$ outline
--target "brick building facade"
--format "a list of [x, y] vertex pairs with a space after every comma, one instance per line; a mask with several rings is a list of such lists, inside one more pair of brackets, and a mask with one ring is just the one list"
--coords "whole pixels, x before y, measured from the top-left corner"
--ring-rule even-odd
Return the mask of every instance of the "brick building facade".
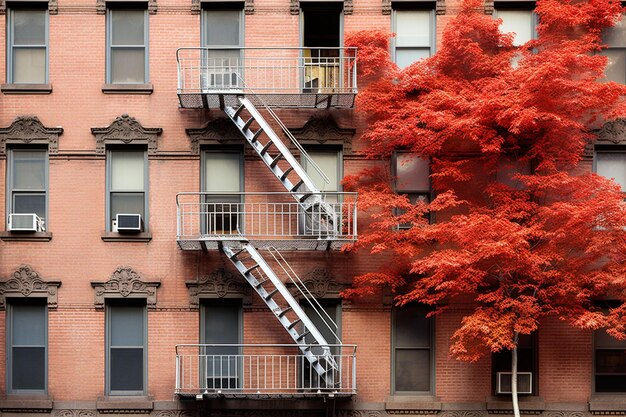
[[[341, 300], [338, 293], [350, 285], [353, 277], [376, 268], [368, 254], [335, 250], [355, 237], [354, 195], [338, 195], [340, 178], [368, 166], [359, 137], [366, 124], [352, 109], [355, 87], [349, 50], [340, 49], [346, 31], [383, 28], [399, 32], [392, 52], [400, 65], [433, 53], [444, 27], [457, 11], [457, 2], [256, 0], [218, 2], [198, 0], [155, 0], [132, 2], [95, 0], [0, 1], [1, 60], [0, 140], [0, 218], [5, 220], [0, 236], [0, 346], [0, 413], [9, 416], [32, 414], [66, 417], [93, 417], [111, 414], [150, 414], [157, 417], [310, 415], [381, 416], [389, 414], [420, 414], [475, 417], [511, 411], [509, 396], [497, 394], [497, 357], [467, 365], [448, 356], [449, 339], [468, 306], [459, 305], [433, 320], [414, 319], [424, 313], [416, 305], [399, 312], [385, 295], [358, 303]], [[552, 417], [626, 413], [626, 366], [619, 354], [610, 357], [618, 363], [603, 374], [593, 360], [603, 352], [620, 352], [623, 346], [555, 321], [546, 322], [525, 348], [532, 392], [521, 399], [522, 411]], [[254, 149], [220, 107], [237, 110], [242, 91], [254, 108], [262, 108], [260, 99], [276, 104], [277, 119], [284, 123], [329, 177], [325, 204], [291, 178], [292, 195], [281, 178], [290, 161], [263, 162], [264, 149]], [[318, 317], [270, 254], [282, 255], [336, 324], [343, 347], [314, 351], [312, 360], [298, 342], [309, 343], [315, 335], [304, 335], [300, 313], [272, 310], [274, 287], [261, 290], [260, 261], [246, 265], [242, 255], [252, 255], [256, 247], [307, 317]], [[492, 2], [484, 6], [522, 36], [533, 37], [532, 2]], [[625, 162], [616, 147], [624, 138], [624, 125], [617, 123], [603, 131], [599, 172]], [[270, 124], [318, 188], [322, 176], [272, 119]], [[624, 83], [623, 32], [617, 30], [611, 39], [614, 62], [610, 76]], [[339, 344], [331, 332], [319, 330], [328, 343]], [[285, 297], [276, 305], [286, 310]]]

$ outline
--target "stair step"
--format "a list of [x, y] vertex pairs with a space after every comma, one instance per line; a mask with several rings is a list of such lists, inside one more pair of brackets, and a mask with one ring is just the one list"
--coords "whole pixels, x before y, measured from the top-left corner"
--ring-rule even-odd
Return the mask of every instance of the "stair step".
[[244, 131], [248, 129], [249, 129], [250, 125], [255, 121], [252, 117], [246, 121], [242, 127], [241, 130]]
[[299, 198], [299, 202], [303, 202], [311, 196], [313, 195], [310, 193], [306, 193], [302, 195], [303, 196]]
[[248, 268], [247, 268], [243, 274], [246, 275], [252, 271], [253, 270], [259, 267], [259, 264], [256, 264], [252, 266]]
[[235, 119], [236, 121], [237, 118], [245, 108], [246, 107], [242, 105], [237, 108], [233, 115], [233, 119]]
[[291, 189], [290, 192], [294, 192], [297, 191], [298, 188], [304, 184], [304, 180], [300, 179]]
[[287, 168], [280, 177], [280, 180], [283, 181], [285, 180], [291, 171], [293, 171], [294, 168], [290, 166], [290, 167]]
[[291, 306], [288, 307], [278, 313], [277, 316], [279, 318], [283, 317], [285, 314], [293, 309]]
[[271, 146], [273, 143], [270, 139], [263, 147], [259, 153], [262, 155], [264, 155]]
[[298, 318], [298, 319], [295, 320], [287, 326], [289, 331], [290, 330], [293, 329], [295, 326], [299, 324], [302, 320]]
[[262, 287], [264, 283], [268, 281], [269, 280], [266, 279], [262, 280], [257, 280], [257, 284], [255, 286], [256, 289], [258, 289]]
[[245, 251], [245, 248], [242, 248], [233, 253], [230, 257], [232, 260], [236, 259], [238, 255]]
[[306, 331], [300, 335], [298, 337], [296, 340], [297, 341], [305, 340], [303, 339], [311, 333], [308, 330]]
[[264, 298], [265, 298], [265, 301], [268, 301], [280, 290], [277, 288], [267, 294]]
[[255, 132], [253, 136], [250, 140], [253, 143], [257, 141], [259, 136], [263, 133], [263, 129], [261, 128]]
[[279, 155], [275, 157], [270, 164], [270, 167], [273, 168], [275, 167], [282, 158], [282, 154], [277, 154]]

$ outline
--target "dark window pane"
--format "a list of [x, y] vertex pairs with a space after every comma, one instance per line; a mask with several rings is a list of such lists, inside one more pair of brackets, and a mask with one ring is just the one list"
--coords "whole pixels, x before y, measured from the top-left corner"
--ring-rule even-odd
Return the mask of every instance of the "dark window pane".
[[626, 351], [626, 340], [619, 340], [607, 334], [605, 330], [602, 329], [595, 332], [595, 338], [596, 348], [624, 348]]
[[414, 304], [409, 304], [395, 310], [395, 339], [396, 347], [430, 347], [430, 326], [431, 320], [426, 317], [427, 309], [422, 306]]
[[[512, 368], [512, 354], [510, 350], [504, 350], [493, 354], [493, 372], [510, 372]], [[518, 371], [523, 372], [533, 372], [534, 366], [534, 353], [533, 349], [527, 348], [518, 348]]]
[[415, 154], [409, 153], [398, 153], [395, 160], [396, 178], [396, 186], [397, 190], [413, 192], [420, 191], [427, 191], [430, 189], [429, 170], [429, 160], [421, 158]]
[[[329, 344], [337, 344], [338, 342], [333, 332], [337, 332], [333, 325], [323, 313], [318, 314], [310, 304], [306, 303], [303, 307], [306, 314]], [[337, 323], [339, 318], [339, 301], [324, 301], [322, 305], [323, 310]], [[320, 348], [313, 348], [312, 352], [317, 355], [321, 355], [324, 351]], [[306, 343], [313, 343], [315, 339], [309, 334], [305, 339]], [[337, 354], [337, 348], [332, 348], [333, 354]], [[315, 306], [319, 311], [319, 306]], [[328, 325], [323, 322], [326, 321]]]
[[595, 392], [626, 392], [626, 375], [596, 375], [595, 382]]
[[111, 219], [115, 220], [117, 214], [140, 214], [145, 220], [144, 207], [144, 193], [111, 193]]
[[45, 347], [14, 347], [12, 351], [12, 390], [45, 390]]
[[45, 219], [46, 207], [46, 199], [45, 194], [27, 194], [15, 193], [13, 197], [13, 204], [12, 213], [33, 213], [37, 214], [41, 218]]
[[13, 45], [46, 45], [45, 27], [46, 15], [47, 11], [43, 10], [13, 10]]
[[625, 379], [626, 377], [626, 350], [604, 350], [596, 349], [596, 373], [624, 374]]
[[145, 10], [111, 10], [111, 18], [112, 34], [111, 39], [112, 45], [144, 45], [145, 23]]
[[240, 30], [240, 25], [239, 21], [241, 12], [237, 10], [205, 10], [203, 18], [205, 37], [204, 41], [206, 46], [239, 46], [240, 42], [239, 36]]
[[11, 326], [13, 338], [12, 343], [13, 346], [31, 346], [36, 345], [41, 346], [45, 346], [46, 342], [46, 306], [40, 305], [14, 304], [12, 307], [12, 321]]
[[15, 150], [12, 152], [13, 162], [13, 189], [39, 190], [45, 190], [46, 155], [46, 151], [31, 151]]
[[400, 349], [395, 350], [395, 387], [396, 391], [430, 391], [430, 350]]
[[[240, 337], [240, 325], [239, 321], [240, 313], [239, 314], [240, 306], [234, 304], [230, 305], [206, 305], [204, 311], [205, 311], [204, 324], [204, 343], [209, 344], [216, 344], [220, 343], [233, 344], [239, 343]], [[237, 354], [237, 348], [211, 348], [211, 354]]]
[[111, 331], [111, 346], [143, 346], [144, 342], [144, 307], [140, 306], [116, 306], [110, 308], [111, 316]]
[[110, 351], [110, 391], [143, 391], [143, 348], [112, 348]]

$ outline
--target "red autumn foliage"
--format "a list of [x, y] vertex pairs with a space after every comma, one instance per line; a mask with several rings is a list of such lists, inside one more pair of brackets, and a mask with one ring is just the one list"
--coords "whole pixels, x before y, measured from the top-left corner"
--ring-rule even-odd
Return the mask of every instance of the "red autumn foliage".
[[[357, 109], [368, 117], [369, 127], [363, 137], [367, 144], [367, 157], [387, 162], [346, 180], [346, 186], [358, 188], [361, 208], [369, 211], [371, 220], [355, 247], [380, 255], [388, 262], [380, 271], [359, 276], [347, 296], [365, 295], [385, 286], [393, 288], [398, 304], [416, 301], [436, 307], [435, 314], [456, 301], [470, 299], [475, 307], [454, 334], [450, 353], [461, 359], [475, 361], [486, 352], [514, 348], [514, 333], [529, 334], [537, 329], [543, 317], [553, 315], [581, 328], [608, 328], [611, 335], [624, 339], [626, 306], [615, 308], [607, 315], [595, 301], [603, 297], [626, 302], [626, 206], [619, 186], [580, 167], [584, 152], [594, 138], [593, 130], [609, 119], [626, 115], [625, 86], [601, 81], [607, 59], [596, 52], [602, 50], [601, 32], [614, 24], [621, 14], [621, 3], [608, 0], [538, 0], [538, 38], [516, 49], [512, 35], [499, 33], [499, 20], [483, 14], [480, 0], [466, 0], [458, 16], [446, 27], [438, 54], [400, 70], [389, 60], [388, 34], [356, 32], [347, 38], [347, 45], [359, 47], [359, 68], [368, 84], [359, 94]], [[396, 151], [409, 151], [431, 161], [431, 180], [435, 198], [430, 202], [411, 203], [406, 195], [395, 194], [389, 163]], [[503, 182], [503, 164], [507, 161], [514, 166], [532, 166], [532, 172], [520, 171]], [[413, 223], [411, 228], [398, 230], [397, 224]], [[428, 214], [437, 221], [428, 222]]]

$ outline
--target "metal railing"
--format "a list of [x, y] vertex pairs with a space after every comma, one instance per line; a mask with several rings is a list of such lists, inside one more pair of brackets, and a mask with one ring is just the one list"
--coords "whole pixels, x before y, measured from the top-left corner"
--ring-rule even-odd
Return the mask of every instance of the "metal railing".
[[[348, 395], [356, 394], [356, 345], [328, 345], [338, 366], [336, 369], [330, 368], [331, 378], [324, 379], [311, 367], [308, 359], [302, 354], [298, 345], [292, 344], [182, 344], [176, 346], [176, 395], [220, 395], [253, 396], [264, 395], [293, 396]], [[325, 359], [321, 353], [322, 347], [318, 345], [311, 345], [312, 350], [322, 364]]]
[[356, 48], [263, 48], [243, 47], [239, 48], [209, 47], [186, 47], [177, 49], [178, 83], [178, 94], [206, 93], [246, 93], [248, 87], [255, 90], [258, 94], [301, 94], [305, 93], [338, 94], [356, 94], [357, 88]]
[[[293, 199], [293, 194], [286, 192], [262, 193], [178, 193], [176, 197], [177, 209], [177, 240], [189, 240], [211, 238], [245, 237], [249, 239], [300, 239], [357, 240], [357, 193], [342, 193], [332, 192], [318, 193], [327, 208], [317, 205], [312, 205], [306, 209]], [[327, 207], [332, 208], [332, 216], [328, 215]]]

